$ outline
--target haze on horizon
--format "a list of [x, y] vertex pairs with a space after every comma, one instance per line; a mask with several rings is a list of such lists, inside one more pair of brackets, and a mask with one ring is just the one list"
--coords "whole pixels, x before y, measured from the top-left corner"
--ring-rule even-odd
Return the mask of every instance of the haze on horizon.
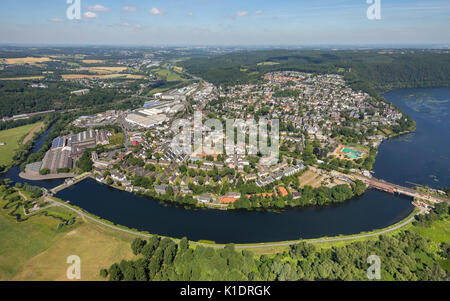
[[252, 0], [241, 1], [195, 0], [157, 0], [153, 1], [135, 0], [81, 0], [81, 20], [71, 20], [67, 18], [66, 11], [69, 6], [65, 0], [20, 1], [12, 0], [2, 0], [0, 4], [0, 44], [105, 45], [141, 45], [146, 46], [169, 45], [269, 45], [333, 45], [420, 44], [450, 44], [450, 1], [418, 0], [381, 1], [381, 20], [369, 20], [366, 13], [369, 5], [366, 0], [319, 0], [315, 1], [297, 0], [264, 1]]

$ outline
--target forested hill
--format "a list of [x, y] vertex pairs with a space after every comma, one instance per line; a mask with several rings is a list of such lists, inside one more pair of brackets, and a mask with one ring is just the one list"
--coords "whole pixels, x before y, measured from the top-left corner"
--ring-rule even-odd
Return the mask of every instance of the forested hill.
[[186, 70], [192, 74], [218, 85], [236, 84], [256, 80], [263, 74], [270, 71], [285, 70], [294, 70], [307, 72], [338, 73], [345, 75], [352, 82], [361, 81], [380, 91], [384, 91], [394, 88], [433, 87], [450, 86], [450, 52], [434, 50], [368, 50], [324, 51], [302, 50], [267, 50], [265, 51], [247, 51], [206, 58], [194, 58], [181, 63]]

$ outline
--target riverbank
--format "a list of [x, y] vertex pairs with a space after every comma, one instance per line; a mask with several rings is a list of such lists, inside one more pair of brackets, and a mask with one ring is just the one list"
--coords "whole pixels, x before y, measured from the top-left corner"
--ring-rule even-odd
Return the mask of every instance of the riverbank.
[[[103, 226], [88, 219], [80, 218], [72, 225], [59, 231], [55, 230], [59, 221], [49, 216], [37, 215], [26, 221], [18, 223], [2, 209], [0, 213], [0, 251], [11, 252], [7, 262], [0, 259], [0, 280], [66, 280], [67, 256], [77, 254], [82, 260], [82, 280], [105, 280], [99, 276], [100, 269], [109, 267], [112, 263], [124, 260], [133, 260], [137, 258], [132, 254], [130, 246], [132, 242], [137, 236]], [[437, 220], [431, 226], [426, 228], [415, 226], [409, 223], [401, 228], [382, 234], [392, 236], [406, 230], [422, 234], [426, 237], [432, 239], [430, 248], [435, 248], [445, 234], [445, 224], [449, 222]], [[261, 255], [265, 254], [272, 257], [277, 253], [290, 250], [290, 246], [270, 247], [266, 245], [248, 249], [256, 259]], [[358, 239], [323, 243], [309, 242], [318, 249], [350, 244]], [[378, 240], [378, 234], [370, 238], [359, 238], [360, 242], [369, 239]], [[60, 213], [69, 214], [66, 209], [58, 206]], [[194, 242], [190, 243], [192, 249], [197, 248], [200, 244]], [[211, 247], [207, 243], [201, 245]], [[238, 245], [237, 250], [243, 250]], [[36, 236], [36, 229], [40, 230]]]
[[[320, 243], [324, 243], [359, 240], [373, 237], [395, 231], [407, 225], [412, 222], [417, 214], [421, 214], [424, 212], [415, 209], [412, 213], [402, 220], [395, 224], [385, 228], [357, 234], [347, 235], [341, 235], [334, 237], [323, 237], [321, 238], [278, 242], [272, 242], [253, 244], [235, 244], [236, 248], [247, 249], [268, 248], [290, 246], [302, 242], [317, 244]], [[63, 201], [52, 198], [55, 203], [72, 211], [84, 218], [86, 218], [96, 223], [114, 230], [140, 237], [149, 238], [153, 236], [163, 236], [156, 234], [151, 234], [147, 232], [138, 231], [135, 229], [130, 229], [124, 226], [113, 224], [112, 222], [102, 219], [84, 211], [83, 209], [68, 204]], [[196, 246], [204, 246], [218, 248], [222, 248], [226, 246], [226, 244], [217, 244], [213, 242], [207, 243], [208, 242], [190, 241], [190, 244]], [[180, 239], [168, 237], [178, 243]]]
[[33, 174], [25, 172], [20, 172], [19, 175], [19, 177], [27, 180], [34, 181], [47, 180], [56, 179], [74, 178], [77, 174], [71, 173], [65, 173], [53, 174], [41, 175]]

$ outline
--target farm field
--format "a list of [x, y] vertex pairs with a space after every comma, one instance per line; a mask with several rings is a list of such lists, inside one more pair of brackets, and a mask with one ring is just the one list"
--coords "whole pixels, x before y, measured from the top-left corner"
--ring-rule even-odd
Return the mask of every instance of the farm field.
[[281, 64], [277, 62], [272, 62], [268, 61], [266, 62], [261, 62], [256, 65], [261, 66], [268, 66]]
[[12, 80], [10, 81], [19, 80], [40, 80], [44, 78], [44, 76], [32, 76], [28, 77], [22, 77], [6, 78], [0, 78], [1, 81], [5, 81]]
[[4, 143], [4, 145], [0, 145], [0, 151], [2, 155], [0, 157], [0, 165], [7, 165], [12, 163], [13, 157], [15, 152], [18, 148], [22, 138], [23, 138], [35, 127], [40, 124], [38, 123], [26, 125], [19, 127], [6, 130], [0, 131], [0, 143]]
[[87, 71], [92, 73], [105, 74], [110, 74], [120, 72], [124, 72], [122, 71], [127, 70], [127, 67], [82, 67], [76, 70], [84, 71]]
[[47, 62], [52, 60], [51, 58], [47, 57], [27, 57], [23, 58], [7, 58], [1, 59], [1, 62], [4, 63], [11, 65], [18, 64], [29, 64], [33, 65], [35, 64]]
[[85, 59], [87, 60], [83, 60], [81, 61], [85, 64], [101, 64], [106, 62], [103, 60], [99, 60], [91, 59], [93, 60]]
[[90, 78], [109, 79], [119, 78], [136, 79], [140, 79], [144, 77], [143, 75], [123, 74], [113, 74], [97, 75], [93, 75], [75, 74], [66, 74], [61, 76], [64, 79], [75, 79]]

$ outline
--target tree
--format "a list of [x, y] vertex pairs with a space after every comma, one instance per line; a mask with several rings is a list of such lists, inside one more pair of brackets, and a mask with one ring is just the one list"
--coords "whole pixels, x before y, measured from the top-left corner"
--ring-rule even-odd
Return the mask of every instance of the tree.
[[158, 248], [159, 244], [159, 238], [155, 236], [152, 236], [146, 245], [142, 248], [141, 252], [144, 256], [145, 258], [150, 259], [153, 255], [156, 249]]
[[442, 214], [447, 214], [449, 211], [449, 204], [445, 201], [441, 203], [437, 203], [434, 210], [437, 214], [441, 215]]
[[132, 243], [131, 248], [134, 254], [135, 255], [136, 255], [140, 254], [142, 250], [146, 243], [146, 241], [139, 238], [136, 238]]
[[93, 166], [93, 161], [92, 163], [90, 152], [86, 151], [85, 151], [80, 159], [77, 161], [76, 166], [82, 170], [84, 172], [89, 172], [92, 170]]
[[100, 275], [102, 278], [106, 278], [108, 275], [108, 271], [105, 269], [101, 269], [100, 271]]
[[184, 237], [180, 240], [179, 247], [181, 252], [183, 252], [189, 248], [189, 243], [187, 238], [185, 237]]
[[123, 275], [119, 266], [117, 263], [115, 263], [110, 267], [109, 272], [110, 277], [109, 280], [112, 281], [119, 281], [123, 279]]
[[46, 168], [42, 168], [44, 169], [41, 169], [39, 173], [42, 175], [45, 175], [50, 174], [50, 169]]

